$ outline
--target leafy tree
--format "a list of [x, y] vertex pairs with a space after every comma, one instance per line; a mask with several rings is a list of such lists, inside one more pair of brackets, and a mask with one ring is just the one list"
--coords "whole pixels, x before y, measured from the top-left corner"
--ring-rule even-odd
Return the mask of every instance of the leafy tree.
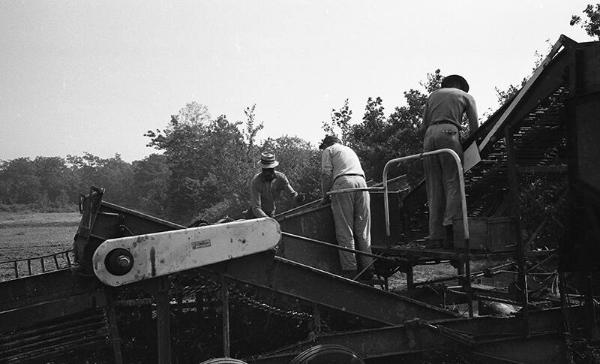
[[36, 157], [33, 163], [38, 178], [41, 182], [40, 189], [41, 196], [38, 202], [44, 204], [46, 208], [50, 207], [57, 208], [67, 208], [68, 205], [75, 202], [77, 197], [75, 190], [75, 181], [71, 170], [67, 167], [65, 159], [58, 157]]
[[[328, 124], [323, 123], [323, 128], [327, 131], [336, 126], [344, 126], [348, 131], [346, 137], [346, 143], [356, 151], [361, 161], [368, 179], [381, 181], [384, 167], [388, 160], [421, 152], [423, 135], [422, 124], [423, 111], [429, 94], [440, 87], [443, 77], [439, 69], [427, 75], [427, 80], [420, 84], [424, 90], [411, 89], [403, 93], [406, 105], [397, 107], [387, 118], [381, 97], [368, 98], [363, 117], [360, 123], [350, 125], [350, 120], [346, 102], [339, 112], [332, 111], [332, 122]], [[399, 175], [406, 174], [410, 182], [416, 183], [422, 179], [422, 168], [419, 160], [391, 167], [389, 177], [392, 178]]]
[[573, 26], [578, 24], [585, 30], [588, 35], [592, 37], [597, 37], [600, 41], [600, 3], [593, 5], [589, 3], [583, 11], [587, 18], [583, 22], [581, 16], [576, 15], [572, 15], [570, 25]]
[[380, 96], [374, 99], [369, 97], [365, 108], [365, 112], [361, 123], [353, 125], [348, 139], [348, 143], [356, 152], [363, 162], [362, 164], [369, 179], [381, 179], [380, 176], [386, 161], [387, 148], [386, 143], [389, 135], [390, 125], [384, 114], [384, 108]]
[[19, 158], [4, 162], [0, 166], [0, 182], [2, 194], [2, 202], [8, 204], [32, 204], [38, 202], [41, 196], [41, 181], [37, 175], [34, 163], [28, 158]]
[[201, 124], [209, 121], [211, 117], [207, 107], [195, 101], [186, 104], [186, 106], [179, 110], [177, 117], [178, 122], [191, 125]]
[[92, 185], [99, 187], [105, 188], [105, 194], [106, 200], [123, 205], [130, 205], [134, 203], [134, 198], [130, 191], [130, 187], [133, 181], [133, 170], [131, 164], [122, 160], [120, 155], [116, 153], [113, 158], [104, 159], [85, 152], [83, 156], [78, 156], [68, 155], [66, 160], [73, 172], [79, 192], [83, 193], [87, 192]]
[[[207, 110], [198, 103], [190, 103], [176, 116], [172, 116], [169, 124], [164, 130], [148, 131], [145, 135], [151, 139], [148, 145], [164, 152], [170, 172], [168, 179], [166, 212], [169, 218], [182, 223], [188, 223], [195, 216], [210, 220], [222, 214], [228, 214], [240, 209], [240, 191], [244, 189], [248, 172], [248, 148], [244, 141], [244, 135], [239, 129], [241, 122], [231, 123], [223, 115], [214, 120], [206, 118]], [[256, 126], [250, 126], [248, 130], [253, 130]], [[247, 111], [253, 114], [253, 108]], [[215, 209], [216, 204], [221, 207]]]
[[326, 134], [339, 135], [343, 143], [348, 142], [349, 135], [351, 134], [351, 127], [352, 111], [349, 107], [349, 101], [350, 100], [346, 99], [342, 107], [338, 110], [332, 108], [331, 115], [331, 122], [322, 122], [322, 128]]
[[[203, 145], [207, 155], [212, 156], [212, 159], [205, 169], [206, 177], [203, 183], [205, 195], [201, 199], [203, 205], [198, 207], [201, 212], [201, 217], [209, 220], [228, 215], [238, 215], [243, 208], [246, 191], [247, 182], [250, 177], [249, 169], [250, 163], [245, 159], [248, 148], [240, 131], [241, 122], [230, 123], [223, 115], [216, 119], [210, 123]], [[203, 213], [203, 209], [207, 213], [207, 209], [217, 203], [222, 203], [220, 209], [211, 214]]]
[[163, 155], [155, 154], [151, 154], [142, 160], [132, 162], [133, 172], [133, 183], [131, 192], [135, 199], [136, 207], [142, 211], [154, 215], [165, 216], [166, 212], [165, 208], [167, 199], [167, 189], [170, 172], [167, 162], [167, 158]]
[[263, 122], [255, 122], [255, 112], [256, 104], [252, 105], [254, 106], [248, 107], [243, 111], [246, 117], [246, 124], [244, 132], [244, 139], [247, 144], [246, 158], [249, 163], [257, 159], [257, 148], [255, 147], [257, 135], [264, 127]]

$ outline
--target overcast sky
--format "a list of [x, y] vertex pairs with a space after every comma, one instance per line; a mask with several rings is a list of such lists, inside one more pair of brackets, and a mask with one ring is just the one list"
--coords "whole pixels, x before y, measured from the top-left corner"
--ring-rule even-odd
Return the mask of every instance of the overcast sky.
[[80, 155], [87, 152], [106, 158], [118, 153], [127, 161], [139, 160], [152, 153], [143, 134], [150, 129], [164, 128], [171, 116], [192, 100], [206, 105], [213, 117], [224, 114], [231, 121], [244, 120], [243, 108], [256, 104], [256, 118], [266, 126], [258, 137], [298, 136], [313, 143], [322, 138], [321, 121], [330, 119], [331, 108], [338, 108], [349, 98], [355, 121], [361, 120], [367, 97], [382, 97], [387, 115], [403, 103], [403, 91], [414, 88], [438, 67], [445, 74], [459, 73], [467, 78], [481, 113], [498, 108], [494, 87], [504, 89], [531, 74], [536, 51], [545, 53], [562, 33], [580, 42], [593, 40], [580, 28], [568, 26], [572, 14], [582, 15], [582, 9], [593, 0], [415, 1], [338, 0], [290, 1], [213, 0], [183, 1], [64, 1], [2, 0], [0, 5], [0, 121], [3, 127], [0, 133], [0, 161], [23, 157]]

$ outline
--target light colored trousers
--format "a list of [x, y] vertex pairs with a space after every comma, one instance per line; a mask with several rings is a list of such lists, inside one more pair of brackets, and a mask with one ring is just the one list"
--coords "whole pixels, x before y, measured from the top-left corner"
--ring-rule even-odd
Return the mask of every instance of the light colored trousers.
[[[331, 195], [331, 205], [334, 221], [337, 241], [340, 246], [347, 248], [359, 250], [364, 252], [371, 253], [370, 222], [370, 197], [368, 191], [358, 191], [354, 192], [339, 193]], [[370, 265], [372, 261], [371, 257], [358, 254], [358, 259], [359, 265], [357, 268], [357, 258], [354, 253], [342, 251], [339, 252], [341, 266], [342, 270], [348, 271], [353, 270], [362, 269]], [[368, 187], [363, 177], [359, 176], [341, 176], [336, 179], [331, 190]]]
[[[461, 217], [461, 202], [459, 176], [455, 160], [450, 154], [446, 153], [423, 157], [423, 161], [427, 192], [429, 215], [429, 239], [445, 239], [445, 226], [452, 225], [454, 218]], [[459, 132], [457, 126], [450, 124], [433, 124], [428, 127], [424, 139], [424, 152], [447, 148], [454, 150], [462, 160], [463, 156], [462, 146], [459, 139]]]

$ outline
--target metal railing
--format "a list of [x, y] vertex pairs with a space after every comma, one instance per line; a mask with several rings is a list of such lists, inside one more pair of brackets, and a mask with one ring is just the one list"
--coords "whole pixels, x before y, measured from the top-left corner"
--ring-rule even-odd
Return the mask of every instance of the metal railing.
[[0, 262], [0, 281], [5, 281], [33, 275], [65, 269], [69, 269], [73, 263], [73, 250], [67, 250], [51, 254], [28, 258], [18, 259]]
[[[468, 221], [466, 200], [462, 161], [456, 152], [448, 148], [436, 150], [398, 158], [388, 161], [385, 166], [383, 172], [384, 206], [386, 232], [386, 236], [390, 238], [390, 225], [388, 191], [388, 184], [387, 177], [390, 166], [404, 162], [409, 160], [420, 159], [424, 157], [445, 153], [449, 153], [455, 160], [459, 177], [459, 188], [461, 196], [461, 205], [463, 225], [464, 239], [465, 274], [464, 285], [466, 291], [471, 299], [470, 268], [470, 255], [469, 230]], [[472, 300], [469, 298], [469, 317], [473, 316]]]
[[[325, 193], [329, 196], [336, 194], [349, 192], [364, 191], [371, 191], [375, 192], [384, 191], [384, 187], [380, 186], [383, 182], [371, 186], [359, 188], [351, 188], [336, 190], [332, 190]], [[390, 183], [394, 181], [402, 179], [406, 177], [406, 175], [402, 175], [393, 178], [387, 181], [387, 183]], [[402, 189], [404, 190], [394, 191], [397, 192], [403, 191], [406, 189]]]
[[467, 249], [468, 249], [469, 232], [468, 227], [465, 187], [462, 163], [457, 153], [451, 149], [445, 148], [428, 152], [424, 152], [419, 154], [411, 155], [390, 160], [386, 164], [383, 171], [384, 206], [385, 216], [386, 234], [389, 238], [390, 234], [390, 226], [388, 192], [388, 182], [387, 177], [389, 168], [391, 165], [414, 159], [421, 159], [422, 157], [444, 153], [449, 153], [454, 159], [456, 163], [459, 177], [460, 190], [461, 196], [461, 206], [463, 221], [464, 236]]

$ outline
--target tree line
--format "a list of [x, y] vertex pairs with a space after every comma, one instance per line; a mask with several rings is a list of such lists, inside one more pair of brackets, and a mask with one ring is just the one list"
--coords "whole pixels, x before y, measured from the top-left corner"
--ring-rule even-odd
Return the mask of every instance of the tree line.
[[[294, 136], [283, 136], [259, 141], [258, 137], [264, 125], [255, 118], [255, 105], [245, 109], [245, 120], [232, 122], [223, 115], [213, 118], [205, 106], [197, 102], [190, 102], [170, 118], [165, 128], [146, 132], [148, 145], [158, 151], [141, 160], [126, 162], [117, 154], [111, 158], [103, 158], [87, 153], [81, 156], [21, 158], [0, 162], [0, 204], [3, 209], [13, 209], [17, 206], [46, 211], [72, 209], [78, 204], [80, 194], [86, 193], [91, 185], [105, 188], [105, 200], [183, 224], [198, 218], [213, 221], [226, 215], [235, 217], [248, 207], [249, 196], [248, 183], [252, 176], [259, 171], [260, 152], [273, 151], [280, 163], [278, 170], [283, 171], [297, 191], [306, 195], [308, 201], [320, 198], [320, 151], [313, 144]], [[421, 116], [428, 94], [439, 87], [442, 77], [439, 69], [427, 76], [420, 88], [404, 92], [405, 105], [396, 107], [386, 116], [381, 97], [368, 98], [361, 120], [354, 121], [347, 99], [339, 109], [332, 109], [331, 119], [322, 122], [323, 133], [335, 133], [359, 155], [368, 179], [380, 181], [385, 161], [401, 156], [420, 152], [422, 139]], [[420, 162], [397, 167], [391, 175], [407, 174], [413, 184], [422, 177]], [[293, 207], [293, 202], [284, 200], [278, 206], [279, 211]]]

